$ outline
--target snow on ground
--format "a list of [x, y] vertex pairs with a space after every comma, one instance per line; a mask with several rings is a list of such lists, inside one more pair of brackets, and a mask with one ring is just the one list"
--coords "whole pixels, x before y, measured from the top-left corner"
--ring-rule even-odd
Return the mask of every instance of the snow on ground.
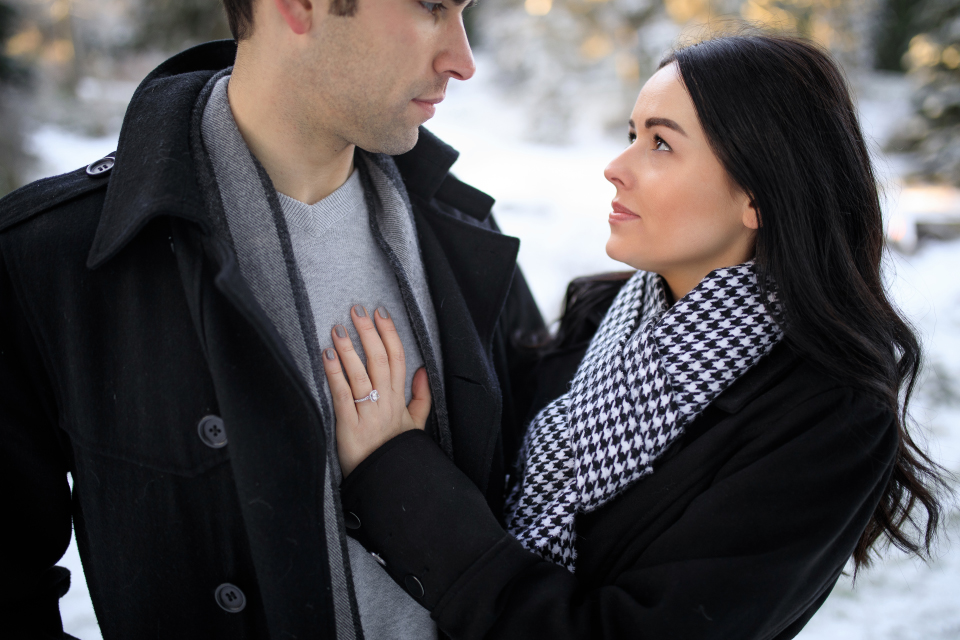
[[[463, 154], [453, 169], [461, 178], [497, 197], [495, 215], [504, 232], [522, 239], [519, 262], [547, 319], [555, 321], [567, 281], [578, 275], [625, 268], [604, 255], [608, 207], [615, 190], [603, 179], [603, 168], [625, 145], [625, 128], [622, 141], [598, 131], [578, 132], [572, 145], [560, 147], [533, 144], [524, 140], [525, 115], [516, 102], [498, 92], [482, 59], [477, 77], [466, 84], [452, 83], [447, 99], [429, 127]], [[890, 551], [872, 568], [860, 573], [855, 586], [845, 577], [800, 637], [804, 640], [934, 640], [960, 637], [960, 510], [953, 506], [946, 517], [948, 536], [929, 565]], [[955, 473], [960, 471], [960, 280], [960, 241], [922, 244], [917, 253], [908, 257], [890, 254], [887, 277], [897, 302], [920, 330], [927, 350], [928, 366], [914, 411], [934, 456]], [[88, 139], [48, 126], [35, 134], [32, 142], [46, 176], [88, 164], [115, 148], [116, 136]], [[879, 139], [907, 112], [905, 84], [896, 78], [868, 76], [857, 80], [867, 133]], [[61, 563], [73, 571], [73, 586], [60, 605], [66, 631], [84, 640], [100, 638], [76, 549], [73, 542]], [[875, 143], [883, 182], [891, 185], [894, 198], [900, 161], [882, 158]]]

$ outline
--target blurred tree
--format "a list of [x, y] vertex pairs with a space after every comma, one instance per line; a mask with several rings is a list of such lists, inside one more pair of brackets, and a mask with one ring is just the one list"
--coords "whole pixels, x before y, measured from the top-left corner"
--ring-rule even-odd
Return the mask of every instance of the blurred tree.
[[664, 0], [667, 12], [675, 22], [696, 33], [697, 28], [706, 35], [737, 30], [734, 21], [741, 20], [740, 25], [763, 31], [770, 31], [799, 35], [813, 40], [825, 47], [848, 69], [872, 67], [875, 63], [874, 47], [869, 46], [877, 40], [880, 5], [915, 4], [921, 0]]
[[481, 40], [493, 57], [506, 83], [523, 89], [520, 93], [530, 104], [529, 136], [537, 140], [562, 142], [581, 113], [607, 111], [602, 117], [611, 122], [622, 122], [643, 81], [652, 73], [660, 56], [678, 39], [685, 44], [718, 33], [737, 31], [743, 24], [810, 37], [825, 46], [848, 68], [874, 66], [872, 42], [878, 2], [909, 2], [918, 0], [483, 0], [478, 8]]
[[0, 197], [21, 185], [24, 169], [30, 159], [24, 148], [23, 123], [19, 108], [20, 101], [15, 91], [24, 86], [28, 78], [28, 69], [23, 63], [10, 56], [9, 43], [17, 25], [17, 14], [10, 5], [0, 1], [0, 119], [3, 123], [0, 133]]
[[651, 52], [643, 46], [649, 43], [639, 37], [640, 29], [663, 15], [662, 0], [483, 0], [478, 6], [476, 20], [481, 42], [497, 64], [504, 86], [515, 89], [525, 102], [529, 113], [527, 136], [536, 141], [556, 143], [567, 141], [579, 113], [600, 110], [599, 119], [618, 123], [623, 127], [642, 78], [649, 74], [659, 51]]
[[915, 176], [924, 180], [960, 185], [960, 0], [924, 0], [918, 8], [917, 21], [921, 31], [911, 39], [903, 61], [918, 86], [913, 98], [916, 116], [914, 120], [903, 127], [901, 133], [892, 140], [889, 146], [891, 151], [911, 151], [917, 154], [919, 168]]
[[211, 40], [231, 37], [225, 14], [219, 0], [136, 0], [132, 7], [132, 18], [137, 27], [133, 43], [138, 48], [147, 49], [153, 48], [165, 51], [179, 51], [192, 45]]
[[907, 52], [911, 38], [919, 32], [918, 17], [918, 9], [922, 0], [883, 0], [880, 5], [876, 23], [875, 50], [876, 60], [875, 65], [877, 69], [893, 71], [904, 71], [903, 62], [903, 56]]

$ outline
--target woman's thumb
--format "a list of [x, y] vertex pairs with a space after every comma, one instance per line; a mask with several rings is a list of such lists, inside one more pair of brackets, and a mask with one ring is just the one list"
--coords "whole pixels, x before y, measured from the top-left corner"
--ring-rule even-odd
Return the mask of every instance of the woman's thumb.
[[427, 373], [425, 368], [420, 368], [415, 374], [412, 381], [412, 398], [407, 408], [416, 428], [420, 429], [424, 429], [426, 421], [430, 411], [431, 405], [431, 398]]

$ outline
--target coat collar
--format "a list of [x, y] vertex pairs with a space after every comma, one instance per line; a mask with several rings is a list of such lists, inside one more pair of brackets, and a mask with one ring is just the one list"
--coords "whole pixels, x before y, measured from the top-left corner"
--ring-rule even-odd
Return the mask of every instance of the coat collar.
[[116, 154], [116, 164], [111, 175], [100, 220], [88, 257], [88, 267], [97, 268], [118, 253], [150, 220], [161, 215], [180, 217], [200, 224], [207, 231], [209, 227], [205, 212], [204, 199], [195, 176], [190, 145], [191, 114], [197, 98], [209, 78], [218, 71], [233, 64], [237, 48], [231, 40], [203, 44], [187, 50], [166, 61], [147, 76], [137, 89], [126, 111]]
[[764, 357], [751, 369], [744, 374], [712, 402], [713, 406], [728, 414], [734, 414], [738, 412], [751, 401], [784, 378], [800, 363], [800, 356], [792, 349], [787, 339], [783, 339]]
[[428, 201], [434, 198], [447, 176], [451, 167], [459, 157], [459, 152], [452, 148], [423, 127], [420, 127], [418, 143], [411, 151], [394, 157], [395, 164], [404, 178], [408, 191], [412, 195], [419, 196]]
[[[126, 111], [116, 154], [116, 164], [111, 175], [99, 224], [87, 260], [88, 268], [99, 267], [115, 255], [154, 218], [165, 214], [198, 223], [206, 234], [213, 228], [193, 163], [190, 132], [194, 108], [207, 81], [218, 72], [231, 66], [236, 56], [236, 44], [228, 39], [198, 45], [165, 61], [145, 78], [136, 91]], [[459, 183], [448, 174], [459, 153], [421, 126], [417, 145], [411, 151], [394, 158], [408, 191], [428, 201], [447, 192], [466, 197], [460, 207], [482, 221], [493, 202], [489, 197]]]

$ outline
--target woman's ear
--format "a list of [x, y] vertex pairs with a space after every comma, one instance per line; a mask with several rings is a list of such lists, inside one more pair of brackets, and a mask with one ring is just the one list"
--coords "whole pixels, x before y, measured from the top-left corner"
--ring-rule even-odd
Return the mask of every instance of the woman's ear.
[[757, 230], [760, 225], [760, 217], [755, 202], [752, 198], [748, 198], [743, 210], [742, 217], [742, 224], [746, 227], [753, 230]]
[[278, 11], [295, 34], [302, 35], [309, 31], [312, 23], [313, 13], [316, 7], [314, 3], [310, 0], [273, 0]]

